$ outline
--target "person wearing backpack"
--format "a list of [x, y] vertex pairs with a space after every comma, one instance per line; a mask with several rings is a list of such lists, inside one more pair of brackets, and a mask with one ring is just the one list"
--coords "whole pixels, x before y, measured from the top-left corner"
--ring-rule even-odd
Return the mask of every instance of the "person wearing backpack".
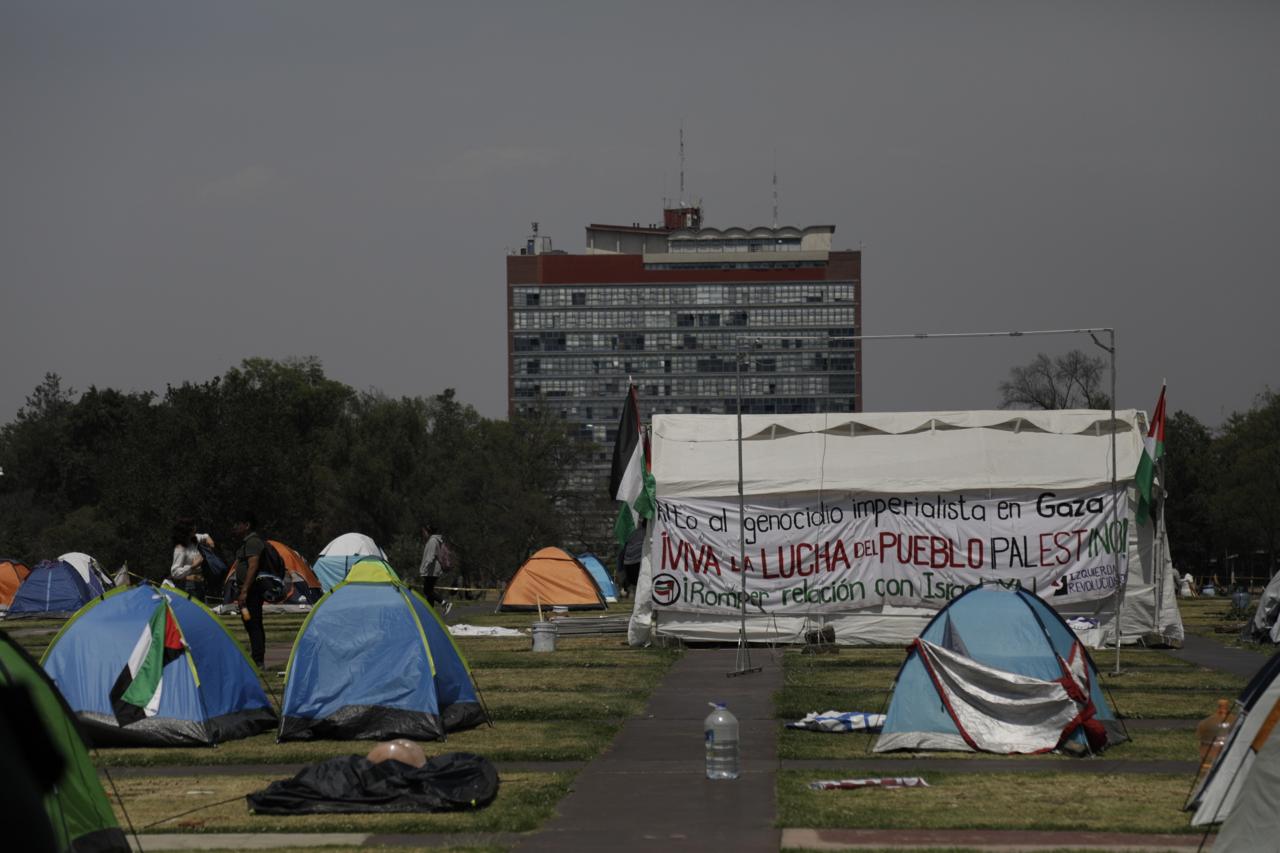
[[446, 564], [450, 561], [448, 547], [440, 533], [433, 533], [429, 522], [424, 522], [421, 526], [421, 533], [424, 540], [424, 549], [419, 571], [422, 582], [423, 595], [431, 606], [447, 615], [452, 607], [451, 602], [445, 601], [437, 595], [435, 588], [441, 574], [449, 568]]
[[263, 594], [262, 585], [255, 582], [259, 573], [264, 570], [263, 555], [268, 545], [257, 532], [257, 520], [254, 512], [246, 511], [238, 515], [233, 527], [236, 536], [243, 539], [236, 554], [236, 576], [239, 586], [236, 602], [250, 643], [250, 656], [259, 669], [263, 669], [265, 658], [265, 632], [262, 621], [263, 605]]

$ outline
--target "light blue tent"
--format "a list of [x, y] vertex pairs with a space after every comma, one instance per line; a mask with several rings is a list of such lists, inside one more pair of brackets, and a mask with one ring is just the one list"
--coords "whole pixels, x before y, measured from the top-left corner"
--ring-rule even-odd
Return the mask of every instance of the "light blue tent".
[[487, 720], [466, 665], [449, 632], [425, 600], [398, 580], [392, 568], [381, 560], [365, 559], [354, 565], [343, 582], [319, 600], [302, 625], [289, 660], [278, 740], [333, 739], [443, 739], [446, 732], [475, 726]]
[[358, 533], [346, 533], [332, 540], [320, 553], [312, 568], [324, 592], [329, 592], [344, 580], [351, 568], [362, 559], [369, 557], [385, 560], [386, 556], [380, 547], [368, 536]]
[[1096, 750], [1128, 739], [1102, 693], [1096, 666], [1071, 629], [1051, 607], [1029, 591], [983, 585], [964, 592], [939, 612], [913, 642], [895, 681], [892, 698], [875, 752], [906, 749], [978, 750], [1011, 753], [1048, 751], [1070, 740]]
[[607, 602], [616, 602], [618, 598], [618, 590], [604, 565], [594, 554], [586, 553], [577, 556], [578, 561], [586, 568]]
[[[209, 745], [273, 729], [277, 720], [251, 661], [215, 615], [202, 604], [175, 589], [144, 586], [115, 588], [85, 607], [63, 626], [41, 660], [95, 745]], [[112, 703], [111, 692], [128, 667], [131, 655], [159, 609], [169, 607], [187, 650], [164, 664], [158, 704], [153, 713], [135, 721], [122, 721]]]
[[87, 585], [75, 568], [68, 562], [58, 560], [40, 562], [18, 588], [8, 612], [10, 618], [20, 616], [43, 616], [74, 613], [103, 591], [100, 585], [94, 588]]

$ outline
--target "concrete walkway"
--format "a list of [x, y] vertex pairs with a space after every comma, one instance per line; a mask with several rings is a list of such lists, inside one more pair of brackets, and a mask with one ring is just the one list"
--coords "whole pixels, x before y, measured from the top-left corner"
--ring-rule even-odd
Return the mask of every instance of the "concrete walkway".
[[1228, 646], [1209, 638], [1187, 633], [1181, 649], [1171, 649], [1166, 652], [1171, 656], [1204, 667], [1247, 678], [1251, 678], [1269, 658], [1268, 654]]
[[[726, 674], [735, 668], [735, 650], [688, 650], [652, 695], [643, 716], [627, 721], [609, 749], [576, 777], [572, 792], [558, 805], [557, 815], [540, 831], [525, 837], [513, 848], [518, 851], [663, 851], [695, 851], [718, 850], [776, 852], [781, 845], [781, 831], [775, 827], [775, 795], [777, 723], [772, 708], [773, 693], [782, 686], [781, 659], [763, 650], [752, 650], [753, 663], [762, 667], [762, 672], [730, 678]], [[742, 775], [735, 781], [706, 780], [702, 726], [710, 700], [724, 700], [739, 720]]]

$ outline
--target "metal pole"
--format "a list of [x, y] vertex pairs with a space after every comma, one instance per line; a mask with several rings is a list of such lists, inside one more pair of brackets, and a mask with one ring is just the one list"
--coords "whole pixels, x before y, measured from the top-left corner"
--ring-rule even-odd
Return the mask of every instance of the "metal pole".
[[735, 669], [726, 675], [730, 677], [761, 671], [761, 667], [752, 667], [746, 627], [747, 575], [745, 560], [745, 535], [744, 473], [743, 452], [742, 412], [743, 399], [742, 390], [742, 371], [744, 356], [740, 337], [735, 336], [735, 371], [737, 406], [737, 440], [739, 532], [739, 566], [741, 578], [740, 615], [740, 627], [735, 665]]
[[[1111, 485], [1113, 505], [1113, 521], [1112, 536], [1113, 546], [1116, 546], [1115, 538], [1119, 535], [1120, 498], [1117, 486], [1118, 479], [1117, 462], [1117, 434], [1115, 413], [1116, 407], [1116, 348], [1115, 333], [1112, 329], [1110, 333], [1111, 387]], [[1123, 557], [1124, 575], [1120, 574], [1121, 563], [1118, 547], [1116, 564], [1117, 576], [1117, 585], [1115, 619], [1115, 640], [1116, 654], [1114, 675], [1121, 674], [1120, 652], [1122, 643], [1121, 616], [1125, 590], [1129, 568], [1128, 563], [1129, 552], [1128, 531], [1126, 525], [1123, 546]]]

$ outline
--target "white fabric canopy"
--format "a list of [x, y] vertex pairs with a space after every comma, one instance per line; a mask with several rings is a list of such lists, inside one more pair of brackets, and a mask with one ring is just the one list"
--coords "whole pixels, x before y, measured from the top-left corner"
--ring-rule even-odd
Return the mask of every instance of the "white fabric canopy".
[[[743, 415], [741, 451], [744, 496], [828, 493], [833, 501], [852, 494], [927, 495], [952, 492], [1045, 491], [1109, 487], [1113, 479], [1112, 440], [1114, 434], [1116, 485], [1129, 494], [1128, 574], [1118, 628], [1123, 642], [1181, 642], [1183, 635], [1164, 529], [1157, 548], [1151, 525], [1133, 524], [1134, 482], [1147, 426], [1146, 414], [1130, 409], [1114, 413], [1105, 410], [991, 411], [769, 415]], [[738, 418], [733, 415], [656, 414], [651, 426], [652, 466], [657, 499], [738, 498]], [[901, 643], [914, 637], [937, 610], [883, 606], [808, 618], [765, 613], [748, 613], [745, 630], [751, 642], [797, 642], [816, 620], [835, 628], [838, 642], [848, 644]], [[651, 541], [646, 541], [629, 635], [634, 644], [647, 643], [656, 633], [693, 641], [732, 641], [739, 635], [740, 617], [664, 611], [656, 617], [652, 596]], [[1089, 605], [1058, 607], [1064, 617], [1081, 616], [1096, 624], [1085, 639], [1090, 645], [1113, 643], [1117, 629], [1115, 595]]]

